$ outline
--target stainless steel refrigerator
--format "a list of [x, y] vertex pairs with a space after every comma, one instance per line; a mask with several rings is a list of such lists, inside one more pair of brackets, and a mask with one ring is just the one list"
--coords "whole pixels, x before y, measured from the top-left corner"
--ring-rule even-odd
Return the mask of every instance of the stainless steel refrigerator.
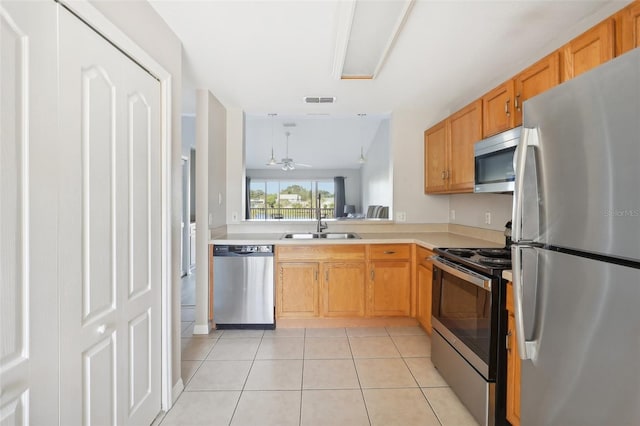
[[513, 266], [516, 327], [521, 365], [521, 421], [523, 425], [640, 425], [640, 48], [635, 50], [529, 100], [524, 104], [523, 135], [515, 156], [516, 168], [513, 221]]

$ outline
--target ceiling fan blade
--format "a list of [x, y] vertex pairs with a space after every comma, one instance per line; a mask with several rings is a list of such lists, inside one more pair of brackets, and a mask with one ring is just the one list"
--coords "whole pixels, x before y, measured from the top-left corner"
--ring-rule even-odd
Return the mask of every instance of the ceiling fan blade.
[[312, 165], [301, 163], [293, 163], [297, 166], [306, 167], [313, 167]]

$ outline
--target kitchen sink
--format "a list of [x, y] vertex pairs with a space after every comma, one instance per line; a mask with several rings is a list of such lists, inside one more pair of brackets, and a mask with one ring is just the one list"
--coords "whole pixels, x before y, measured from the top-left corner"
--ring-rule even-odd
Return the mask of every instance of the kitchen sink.
[[357, 239], [361, 238], [358, 234], [354, 233], [334, 233], [328, 232], [330, 233], [288, 233], [283, 235], [282, 239]]

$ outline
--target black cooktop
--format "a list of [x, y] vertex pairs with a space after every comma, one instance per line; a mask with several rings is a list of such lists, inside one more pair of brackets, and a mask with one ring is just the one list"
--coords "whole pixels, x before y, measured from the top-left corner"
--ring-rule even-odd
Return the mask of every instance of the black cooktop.
[[494, 276], [501, 276], [501, 271], [511, 269], [511, 254], [510, 250], [503, 248], [436, 248], [435, 252], [441, 256], [452, 261], [465, 265], [472, 268]]

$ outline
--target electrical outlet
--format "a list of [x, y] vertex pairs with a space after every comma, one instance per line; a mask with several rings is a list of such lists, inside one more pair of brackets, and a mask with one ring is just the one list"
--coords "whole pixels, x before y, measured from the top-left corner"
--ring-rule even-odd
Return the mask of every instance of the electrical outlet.
[[485, 211], [485, 224], [489, 225], [490, 223], [491, 225], [491, 212], [487, 211], [486, 213]]
[[456, 216], [456, 213], [454, 209], [450, 210], [450, 218], [451, 220], [455, 220]]
[[406, 222], [406, 212], [397, 212], [396, 217], [397, 221], [400, 222]]
[[237, 222], [238, 220], [238, 214], [237, 212], [233, 212], [232, 215], [232, 220], [233, 222]]

